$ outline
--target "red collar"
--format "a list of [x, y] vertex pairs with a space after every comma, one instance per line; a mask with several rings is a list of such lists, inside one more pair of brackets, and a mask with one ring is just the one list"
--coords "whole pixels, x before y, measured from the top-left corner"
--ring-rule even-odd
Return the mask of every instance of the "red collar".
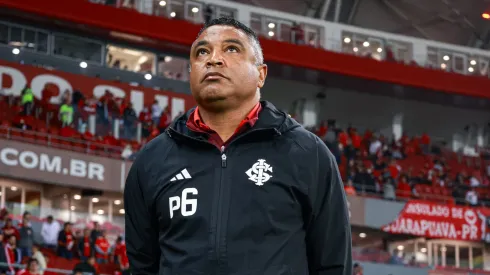
[[[207, 133], [215, 133], [215, 131], [205, 124], [200, 116], [198, 107], [197, 106], [193, 112], [190, 115], [188, 120], [186, 124], [189, 129], [193, 131]], [[246, 117], [241, 121], [239, 125], [235, 131], [235, 135], [236, 134], [246, 129], [246, 126], [250, 127], [250, 128], [254, 126], [258, 119], [259, 114], [262, 108], [262, 107], [259, 101], [254, 107]]]

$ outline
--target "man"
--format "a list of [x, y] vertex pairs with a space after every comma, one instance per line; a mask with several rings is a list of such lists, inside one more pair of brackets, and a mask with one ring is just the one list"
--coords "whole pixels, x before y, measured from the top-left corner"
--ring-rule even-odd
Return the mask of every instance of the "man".
[[28, 261], [25, 269], [23, 269], [18, 272], [17, 271], [17, 275], [39, 275], [40, 273], [38, 260], [32, 258], [28, 260]]
[[352, 275], [351, 236], [347, 206], [342, 184], [334, 158], [322, 141], [268, 102], [259, 102], [261, 89], [264, 84], [267, 72], [259, 42], [253, 31], [233, 19], [221, 18], [209, 22], [199, 34], [191, 49], [190, 62], [190, 80], [191, 90], [198, 106], [180, 117], [161, 135], [147, 144], [132, 166], [125, 186], [126, 241], [131, 273], [136, 275], [147, 274], [226, 275], [230, 274], [317, 275]]
[[79, 239], [77, 243], [78, 245], [78, 251], [80, 258], [82, 261], [86, 261], [89, 257], [93, 255], [92, 250], [91, 240], [90, 233], [91, 235], [90, 229], [86, 228], [83, 231], [83, 236]]
[[57, 239], [61, 228], [59, 223], [56, 220], [55, 222], [53, 218], [50, 214], [50, 216], [48, 216], [45, 222], [43, 222], [42, 226], [41, 235], [43, 239], [44, 246], [47, 248], [51, 249], [55, 249], [57, 245]]
[[102, 264], [107, 263], [110, 251], [110, 245], [107, 239], [107, 235], [105, 230], [103, 230], [100, 235], [95, 242], [94, 246], [95, 250], [95, 254], [97, 261], [97, 263]]
[[16, 268], [16, 266], [20, 264], [22, 259], [21, 253], [19, 249], [18, 249], [16, 245], [17, 239], [14, 235], [10, 235], [7, 240], [7, 242], [4, 247], [6, 257], [6, 261], [8, 268], [7, 274], [15, 274]]
[[58, 237], [58, 256], [62, 257], [66, 259], [71, 260], [73, 256], [73, 252], [72, 250], [74, 243], [74, 238], [72, 230], [72, 225], [70, 222], [66, 222], [63, 227], [63, 230], [59, 232]]
[[74, 274], [81, 273], [84, 275], [94, 275], [98, 274], [98, 270], [97, 272], [98, 267], [96, 263], [95, 257], [91, 256], [93, 257], [90, 257], [84, 261], [81, 262], [76, 265], [73, 272]]
[[18, 228], [20, 239], [19, 237], [18, 244], [20, 251], [21, 249], [22, 257], [31, 257], [32, 253], [32, 247], [34, 244], [34, 233], [30, 221], [31, 217], [31, 213], [26, 211], [23, 215], [22, 223], [20, 224], [19, 225], [19, 230]]
[[114, 249], [114, 258], [115, 258], [114, 262], [118, 264], [121, 271], [123, 272], [129, 269], [129, 263], [126, 251], [126, 246], [125, 242], [121, 236], [119, 236], [116, 240], [115, 246]]
[[5, 248], [3, 231], [0, 230], [0, 263], [3, 263], [3, 265], [0, 265], [0, 274], [6, 274], [9, 270], [8, 266], [7, 266], [4, 264], [8, 262]]

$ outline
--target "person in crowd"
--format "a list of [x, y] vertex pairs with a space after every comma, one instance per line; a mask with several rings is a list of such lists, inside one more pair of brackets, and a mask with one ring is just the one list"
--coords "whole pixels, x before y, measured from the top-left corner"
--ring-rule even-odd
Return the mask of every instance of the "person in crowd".
[[152, 105], [151, 106], [151, 113], [153, 124], [158, 125], [160, 118], [160, 117], [162, 113], [162, 109], [159, 104], [158, 100], [155, 99]]
[[84, 275], [91, 275], [89, 274], [95, 275], [99, 274], [98, 269], [97, 263], [96, 262], [95, 257], [91, 256], [86, 260], [79, 263], [74, 267], [74, 274], [80, 273]]
[[105, 230], [102, 230], [101, 234], [97, 239], [95, 242], [95, 254], [97, 261], [97, 263], [101, 264], [106, 263], [108, 262], [110, 253], [110, 245], [107, 239], [107, 234]]
[[130, 159], [133, 154], [134, 154], [132, 149], [131, 144], [126, 144], [122, 152], [121, 153], [121, 157], [124, 159]]
[[73, 107], [71, 103], [71, 97], [67, 97], [64, 102], [61, 106], [59, 110], [59, 119], [62, 123], [62, 127], [66, 127], [72, 125], [74, 117], [74, 111]]
[[5, 246], [5, 253], [7, 260], [8, 269], [9, 269], [8, 273], [15, 274], [15, 270], [17, 270], [17, 265], [21, 263], [22, 257], [20, 249], [17, 248], [17, 243], [16, 245], [17, 240], [15, 236], [14, 235], [10, 235], [7, 240], [7, 242]]
[[26, 85], [22, 91], [21, 94], [21, 103], [23, 107], [23, 115], [28, 116], [30, 116], [32, 113], [34, 106], [34, 95], [31, 88], [30, 87]]
[[96, 110], [97, 126], [100, 126], [100, 129], [102, 133], [107, 133], [110, 129], [110, 123], [112, 119], [111, 114], [112, 114], [111, 109], [113, 95], [108, 91], [106, 91], [106, 92], [97, 102], [96, 106]]
[[294, 22], [292, 27], [291, 30], [293, 33], [293, 35], [294, 41], [291, 42], [301, 45], [305, 44], [304, 31], [300, 24]]
[[136, 123], [138, 119], [135, 111], [131, 102], [125, 108], [123, 112], [124, 137], [126, 139], [134, 139], [136, 131]]
[[[6, 248], [5, 250], [6, 244], [4, 244], [4, 236], [3, 231], [0, 230], [0, 263], [2, 263], [4, 264], [8, 262], [6, 254]], [[6, 274], [9, 270], [9, 268], [8, 267], [4, 265], [0, 265], [0, 274]]]
[[26, 268], [21, 270], [18, 273], [17, 271], [17, 275], [41, 275], [39, 264], [39, 263], [36, 259], [32, 258], [30, 259], [29, 259], [26, 265]]
[[347, 195], [351, 195], [354, 196], [356, 195], [356, 191], [353, 185], [353, 183], [351, 179], [348, 179], [346, 184], [344, 186], [344, 190]]
[[472, 206], [477, 206], [478, 204], [478, 193], [477, 193], [475, 188], [474, 187], [470, 187], [472, 188], [466, 192], [465, 199], [466, 203]]
[[64, 224], [63, 230], [60, 231], [58, 235], [58, 256], [71, 260], [73, 256], [73, 251], [72, 251], [74, 243], [74, 239], [72, 231], [72, 225], [69, 221]]
[[93, 224], [93, 228], [90, 235], [92, 247], [93, 247], [95, 243], [99, 236], [101, 236], [101, 228], [100, 224], [96, 221], [94, 221]]
[[0, 210], [0, 226], [2, 229], [5, 225], [10, 213], [9, 212], [6, 208], [4, 208]]
[[172, 121], [171, 116], [171, 114], [168, 106], [166, 106], [163, 111], [160, 118], [158, 126], [160, 133], [164, 133], [162, 132], [165, 131]]
[[20, 224], [19, 225], [19, 234], [20, 238], [18, 241], [18, 246], [21, 251], [22, 255], [22, 257], [31, 257], [32, 253], [32, 247], [34, 244], [34, 232], [31, 225], [30, 219], [31, 215], [30, 213], [26, 211], [23, 215], [22, 223]]
[[2, 229], [4, 233], [5, 237], [5, 241], [8, 241], [11, 236], [15, 236], [16, 240], [20, 238], [20, 235], [16, 227], [13, 226], [13, 220], [10, 218], [8, 218], [3, 228]]
[[59, 223], [53, 219], [53, 216], [49, 215], [43, 223], [41, 229], [41, 235], [43, 242], [44, 247], [54, 250], [57, 246], [58, 240], [58, 235], [61, 229], [61, 227]]
[[363, 275], [363, 267], [358, 263], [354, 263], [353, 268], [353, 275]]
[[114, 262], [118, 264], [121, 271], [125, 271], [125, 270], [129, 269], [129, 263], [128, 258], [126, 252], [126, 246], [125, 242], [121, 236], [119, 236], [116, 240], [116, 242], [114, 248]]
[[44, 256], [42, 252], [40, 250], [40, 245], [36, 244], [35, 243], [32, 247], [32, 258], [37, 260], [39, 267], [39, 274], [42, 275], [43, 275], [47, 267], [47, 260]]
[[83, 235], [78, 241], [78, 251], [80, 258], [82, 261], [86, 261], [87, 259], [93, 255], [90, 235], [91, 233], [89, 229], [85, 228], [83, 231]]
[[403, 259], [403, 252], [399, 251], [398, 249], [394, 249], [391, 256], [390, 263], [391, 264], [399, 265], [403, 265], [404, 264]]

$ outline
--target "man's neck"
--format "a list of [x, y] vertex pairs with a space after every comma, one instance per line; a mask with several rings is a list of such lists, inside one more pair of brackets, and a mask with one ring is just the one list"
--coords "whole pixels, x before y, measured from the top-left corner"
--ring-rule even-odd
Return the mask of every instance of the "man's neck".
[[199, 114], [203, 120], [205, 124], [215, 131], [220, 137], [223, 141], [227, 141], [231, 137], [232, 137], [241, 122], [250, 112], [256, 105], [259, 101], [258, 98], [244, 104], [238, 108], [217, 113], [208, 111], [202, 108], [199, 108]]

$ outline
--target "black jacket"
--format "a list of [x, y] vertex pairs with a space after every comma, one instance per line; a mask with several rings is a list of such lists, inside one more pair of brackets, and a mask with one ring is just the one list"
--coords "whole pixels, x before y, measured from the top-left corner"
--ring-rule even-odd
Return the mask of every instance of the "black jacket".
[[222, 151], [208, 142], [203, 134], [190, 131], [185, 125], [191, 111], [177, 119], [164, 133], [147, 144], [132, 166], [128, 176], [124, 193], [125, 206], [127, 251], [132, 274], [203, 275], [352, 275], [351, 235], [347, 205], [343, 187], [334, 158], [320, 139], [268, 102], [262, 102], [262, 110], [254, 127], [239, 135]]

